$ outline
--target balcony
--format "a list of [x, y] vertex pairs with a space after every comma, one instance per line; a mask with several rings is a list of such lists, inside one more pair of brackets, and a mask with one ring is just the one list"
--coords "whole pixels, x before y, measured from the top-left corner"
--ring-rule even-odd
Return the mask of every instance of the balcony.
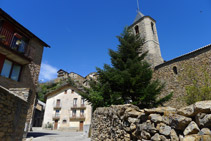
[[60, 114], [56, 114], [58, 113], [52, 115], [53, 120], [59, 120], [60, 118]]
[[78, 106], [76, 105], [72, 105], [74, 106], [70, 108], [73, 109], [86, 109], [85, 105], [83, 104], [82, 104]]
[[71, 116], [70, 117], [70, 121], [85, 121], [85, 116], [83, 115], [81, 115], [78, 117], [74, 115], [73, 115]]
[[[13, 32], [13, 30], [8, 30], [10, 29], [6, 26], [4, 24], [1, 28], [0, 26], [0, 53], [6, 56], [7, 58], [15, 61], [23, 65], [26, 64], [30, 63], [30, 62], [32, 58], [31, 54], [33, 54], [33, 49], [28, 46], [25, 40], [23, 40], [24, 36], [23, 38], [20, 34]], [[14, 59], [15, 57], [15, 60]]]

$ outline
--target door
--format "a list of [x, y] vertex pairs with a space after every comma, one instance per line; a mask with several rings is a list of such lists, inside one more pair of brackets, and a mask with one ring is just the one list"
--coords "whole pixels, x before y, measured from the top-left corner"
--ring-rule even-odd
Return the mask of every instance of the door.
[[83, 131], [83, 121], [80, 121], [80, 129], [78, 130]]
[[58, 126], [58, 120], [55, 120], [54, 126], [54, 130], [56, 130]]

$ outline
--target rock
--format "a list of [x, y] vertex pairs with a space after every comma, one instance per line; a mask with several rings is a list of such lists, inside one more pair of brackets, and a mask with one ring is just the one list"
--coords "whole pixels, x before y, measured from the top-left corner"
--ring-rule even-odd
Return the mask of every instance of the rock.
[[177, 135], [177, 134], [174, 129], [172, 129], [170, 135], [171, 140], [174, 141], [179, 141], [179, 139]]
[[184, 137], [182, 141], [211, 141], [211, 135], [199, 135], [195, 134], [193, 135], [189, 135]]
[[184, 137], [183, 135], [179, 135], [179, 141], [183, 141]]
[[154, 133], [153, 134], [157, 132], [155, 127], [153, 122], [152, 124], [150, 120], [149, 120], [143, 123], [138, 125], [138, 131], [140, 131], [144, 130], [150, 133]]
[[201, 129], [201, 131], [197, 134], [202, 135], [211, 135], [211, 132], [209, 128], [205, 128]]
[[148, 115], [144, 113], [141, 113], [137, 118], [139, 119], [141, 123], [144, 122], [146, 122], [148, 119]]
[[171, 132], [171, 127], [168, 126], [163, 123], [161, 123], [157, 125], [156, 129], [159, 130], [159, 133], [164, 135], [169, 136]]
[[162, 116], [162, 122], [163, 122], [168, 125], [170, 124], [169, 120], [169, 116]]
[[188, 124], [192, 121], [192, 119], [181, 115], [175, 114], [173, 116], [169, 117], [169, 123], [172, 128], [180, 130], [184, 130]]
[[152, 122], [158, 123], [156, 122], [161, 122], [162, 120], [162, 116], [158, 114], [151, 114], [150, 113], [149, 118]]
[[191, 123], [190, 121], [190, 124], [185, 128], [184, 132], [183, 132], [185, 136], [188, 135], [193, 134], [197, 134], [200, 130], [197, 125], [193, 120]]
[[176, 113], [176, 109], [171, 107], [157, 107], [159, 108], [145, 109], [144, 110], [145, 112], [150, 114], [155, 113], [157, 113], [164, 114], [165, 112]]
[[141, 137], [144, 139], [149, 140], [151, 137], [150, 133], [147, 132], [143, 130], [141, 133]]
[[204, 101], [196, 102], [194, 105], [194, 110], [196, 114], [200, 112], [203, 113], [211, 113], [211, 100], [207, 100], [209, 101]]
[[130, 126], [130, 130], [132, 131], [136, 130], [136, 126], [133, 122]]
[[160, 135], [160, 137], [161, 141], [170, 141], [170, 139], [167, 139], [164, 135]]
[[128, 120], [128, 122], [133, 123], [138, 123], [139, 121], [139, 119], [135, 118], [133, 118], [129, 117]]
[[211, 114], [199, 113], [198, 113], [195, 118], [196, 120], [196, 124], [197, 122], [198, 126], [202, 128], [203, 127], [211, 128]]
[[125, 116], [128, 117], [132, 117], [136, 118], [143, 113], [133, 108], [129, 108], [125, 110]]
[[193, 104], [188, 106], [187, 106], [178, 110], [177, 113], [177, 114], [185, 116], [190, 117], [194, 116], [195, 112], [194, 114], [194, 108]]
[[150, 139], [153, 141], [161, 141], [160, 135], [157, 133]]

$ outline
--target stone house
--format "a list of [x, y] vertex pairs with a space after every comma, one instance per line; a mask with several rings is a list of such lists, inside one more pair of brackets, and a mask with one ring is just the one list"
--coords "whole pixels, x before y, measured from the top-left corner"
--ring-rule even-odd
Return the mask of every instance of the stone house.
[[139, 10], [133, 24], [128, 28], [131, 28], [134, 34], [140, 34], [140, 37], [144, 38], [143, 51], [148, 51], [148, 55], [146, 56], [146, 60], [151, 64], [154, 71], [154, 79], [158, 79], [166, 85], [161, 95], [162, 96], [169, 94], [171, 92], [173, 92], [173, 97], [170, 101], [165, 104], [166, 105], [178, 108], [186, 104], [184, 102], [182, 99], [186, 92], [185, 87], [192, 84], [193, 82], [187, 74], [191, 72], [194, 75], [198, 77], [200, 82], [203, 83], [204, 79], [204, 74], [207, 73], [209, 78], [211, 78], [211, 44], [198, 49], [189, 53], [185, 54], [181, 56], [168, 61], [164, 62], [161, 54], [156, 26], [156, 22], [153, 18], [149, 16], [144, 16]]
[[35, 127], [42, 127], [43, 117], [44, 117], [45, 105], [47, 105], [43, 102], [39, 100], [38, 99], [35, 105], [34, 114], [33, 119], [32, 123], [33, 122], [32, 126]]
[[78, 88], [74, 87], [69, 84], [66, 84], [49, 93], [45, 95], [46, 101], [46, 107], [45, 111], [43, 124], [43, 128], [47, 127], [49, 125], [53, 125], [53, 129], [64, 130], [74, 130], [83, 131], [88, 133], [89, 127], [91, 123], [91, 119], [92, 109], [91, 105], [80, 96], [80, 91]]
[[0, 10], [0, 95], [0, 118], [1, 116], [0, 124], [0, 138], [10, 140], [19, 140], [23, 137], [24, 126], [26, 131], [29, 129], [32, 119], [33, 112], [36, 94], [36, 87], [40, 70], [40, 66], [44, 47], [49, 47], [49, 45], [44, 42], [14, 19], [1, 9]]

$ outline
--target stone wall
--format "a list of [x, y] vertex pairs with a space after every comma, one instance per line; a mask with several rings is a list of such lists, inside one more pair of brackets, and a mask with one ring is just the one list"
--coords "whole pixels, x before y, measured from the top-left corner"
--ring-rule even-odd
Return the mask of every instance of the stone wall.
[[97, 108], [93, 115], [92, 126], [92, 133], [91, 137], [93, 141], [138, 141], [136, 140], [143, 141], [149, 140], [154, 141], [188, 141], [211, 140], [211, 101], [202, 101], [181, 109], [177, 109], [169, 107], [162, 107], [150, 109], [142, 109], [142, 110], [135, 106], [130, 104], [113, 106], [106, 108]]
[[15, 94], [1, 86], [0, 87], [0, 129], [0, 140], [3, 141], [20, 141], [22, 138], [24, 131], [24, 129], [26, 118], [28, 106], [27, 102], [21, 97], [20, 96]]
[[[168, 93], [173, 92], [173, 98], [164, 105], [165, 106], [171, 106], [176, 108], [180, 108], [181, 106], [185, 105], [185, 103], [182, 99], [186, 93], [185, 87], [193, 83], [189, 75], [192, 73], [192, 76], [197, 77], [197, 80], [202, 82], [203, 84], [204, 78], [204, 72], [208, 72], [209, 78], [211, 78], [211, 45], [205, 47], [192, 52], [182, 56], [169, 61], [155, 67], [154, 76], [152, 76], [156, 79], [157, 78], [166, 85], [163, 91], [161, 96], [167, 95]], [[189, 70], [192, 69], [191, 73]], [[173, 70], [176, 69], [176, 72]]]

